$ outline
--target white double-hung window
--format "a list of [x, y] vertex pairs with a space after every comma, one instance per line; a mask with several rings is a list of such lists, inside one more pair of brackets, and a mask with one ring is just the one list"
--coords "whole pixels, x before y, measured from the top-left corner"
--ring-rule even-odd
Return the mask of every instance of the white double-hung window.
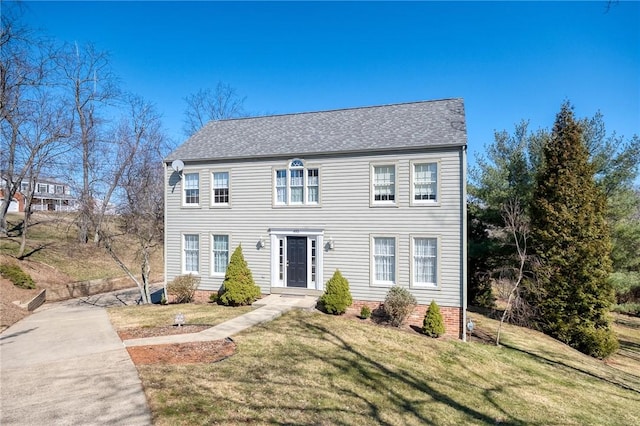
[[200, 252], [199, 243], [199, 234], [184, 234], [183, 237], [183, 269], [184, 273], [188, 273], [199, 274], [199, 256]]
[[229, 172], [213, 172], [212, 177], [212, 192], [212, 204], [215, 206], [228, 206], [230, 201], [230, 195]]
[[414, 237], [412, 250], [413, 258], [413, 267], [412, 282], [413, 286], [438, 287], [438, 238]]
[[438, 185], [438, 162], [412, 162], [412, 191], [411, 200], [412, 204], [433, 204], [439, 202]]
[[212, 235], [212, 275], [224, 275], [226, 272], [227, 266], [229, 262], [229, 235]]
[[372, 237], [372, 267], [373, 265], [372, 280], [374, 285], [392, 285], [396, 283], [396, 237]]
[[319, 168], [307, 168], [302, 160], [294, 159], [289, 164], [287, 168], [277, 169], [274, 170], [274, 205], [317, 205], [320, 201], [320, 189]]
[[395, 165], [372, 165], [372, 204], [395, 204], [396, 200], [396, 176]]
[[199, 205], [200, 200], [199, 195], [199, 173], [184, 173], [184, 205]]

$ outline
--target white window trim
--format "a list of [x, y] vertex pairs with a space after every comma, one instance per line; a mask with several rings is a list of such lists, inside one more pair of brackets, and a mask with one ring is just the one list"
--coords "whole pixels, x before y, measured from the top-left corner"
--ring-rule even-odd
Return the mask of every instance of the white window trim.
[[[410, 288], [431, 289], [437, 290], [441, 289], [441, 266], [442, 262], [441, 239], [441, 235], [427, 234], [410, 234]], [[415, 245], [415, 238], [427, 238], [436, 240], [436, 283], [433, 284], [429, 283], [419, 283], [415, 281], [415, 263], [414, 259]]]
[[233, 252], [232, 247], [232, 234], [229, 232], [220, 231], [222, 232], [211, 231], [209, 235], [210, 241], [209, 251], [210, 253], [210, 277], [217, 278], [223, 278], [226, 276], [226, 272], [224, 273], [215, 272], [215, 260], [213, 252], [214, 248], [214, 235], [224, 235], [228, 237], [228, 261], [230, 261], [231, 256]]
[[[423, 159], [419, 159], [411, 160], [410, 165], [410, 206], [440, 206], [441, 202], [441, 159], [433, 159], [425, 158]], [[415, 200], [415, 165], [419, 164], [436, 164], [436, 200]]]
[[[279, 240], [284, 239], [284, 254], [285, 262], [287, 252], [286, 237], [292, 236], [299, 237], [307, 237], [307, 289], [324, 290], [324, 279], [323, 275], [324, 265], [324, 230], [319, 228], [273, 228], [269, 230], [271, 262], [271, 287], [286, 287], [287, 277], [285, 266], [282, 281], [279, 276]], [[311, 276], [311, 239], [316, 239], [316, 280], [312, 283]]]
[[[290, 207], [294, 208], [305, 207], [320, 207], [322, 202], [322, 168], [313, 164], [309, 164], [303, 161], [303, 167], [297, 166], [291, 168], [291, 163], [295, 160], [288, 161], [285, 166], [273, 166], [271, 174], [272, 176], [272, 206], [277, 208]], [[303, 170], [303, 202], [299, 203], [291, 203], [291, 170]], [[309, 202], [309, 198], [308, 170], [313, 169], [318, 170], [318, 202]], [[283, 203], [278, 201], [277, 190], [277, 171], [285, 169], [286, 193], [286, 202]]]
[[[198, 276], [202, 275], [202, 239], [200, 233], [196, 232], [182, 232], [181, 235], [181, 266], [182, 274], [189, 274], [198, 275]], [[186, 271], [186, 253], [185, 236], [188, 235], [198, 235], [198, 266], [199, 270], [197, 272], [191, 271]]]
[[[232, 196], [231, 171], [227, 169], [222, 169], [218, 170], [212, 170], [210, 173], [211, 190], [210, 197], [210, 207], [215, 208], [230, 208], [232, 203]], [[214, 174], [217, 173], [228, 173], [228, 196], [229, 200], [228, 203], [215, 203], [215, 197], [214, 193], [215, 189], [215, 185]]]
[[[200, 171], [187, 171], [185, 170], [181, 179], [182, 189], [181, 187], [182, 196], [181, 194], [182, 200], [182, 207], [192, 208], [196, 208], [201, 206], [203, 192], [202, 191], [202, 182], [201, 175]], [[186, 174], [198, 174], [198, 197], [199, 203], [186, 203], [186, 190], [185, 186], [186, 180]]]
[[[398, 162], [375, 162], [370, 164], [370, 207], [396, 207], [398, 204]], [[394, 201], [375, 201], [375, 167], [383, 167], [385, 166], [390, 166], [394, 167], [394, 182], [393, 186], [394, 190]]]
[[[398, 282], [398, 265], [399, 249], [398, 242], [399, 240], [398, 235], [392, 234], [370, 234], [370, 287], [394, 287]], [[375, 238], [393, 238], [395, 241], [394, 266], [394, 270], [395, 282], [385, 281], [376, 281], [375, 258]]]

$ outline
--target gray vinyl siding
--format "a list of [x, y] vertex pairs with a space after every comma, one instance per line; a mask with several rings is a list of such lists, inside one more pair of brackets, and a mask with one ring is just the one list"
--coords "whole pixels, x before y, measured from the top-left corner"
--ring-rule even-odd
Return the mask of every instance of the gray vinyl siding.
[[[352, 295], [355, 300], [383, 301], [390, 287], [372, 285], [371, 236], [396, 236], [396, 283], [409, 289], [411, 268], [410, 248], [412, 235], [439, 238], [439, 285], [436, 289], [410, 287], [420, 304], [429, 304], [432, 299], [442, 306], [462, 307], [462, 201], [461, 163], [464, 152], [459, 148], [393, 154], [302, 157], [306, 168], [320, 169], [320, 204], [316, 206], [274, 206], [274, 169], [286, 168], [291, 158], [213, 163], [206, 165], [185, 164], [184, 173], [200, 172], [200, 207], [182, 207], [182, 183], [171, 168], [167, 166], [166, 209], [166, 278], [168, 282], [182, 273], [182, 234], [200, 234], [200, 261], [201, 289], [217, 290], [224, 280], [220, 277], [211, 277], [211, 234], [228, 234], [230, 238], [230, 254], [240, 243], [256, 282], [264, 293], [269, 293], [271, 286], [270, 228], [318, 228], [324, 230], [325, 241], [331, 238], [335, 244], [334, 250], [324, 250], [323, 279], [325, 283], [338, 268], [349, 281]], [[411, 160], [437, 161], [439, 165], [439, 204], [435, 206], [411, 206]], [[376, 164], [396, 164], [396, 206], [371, 206], [371, 163]], [[211, 175], [212, 171], [228, 171], [230, 179], [230, 208], [211, 207]], [[261, 236], [266, 242], [265, 248], [259, 248], [257, 244]]]

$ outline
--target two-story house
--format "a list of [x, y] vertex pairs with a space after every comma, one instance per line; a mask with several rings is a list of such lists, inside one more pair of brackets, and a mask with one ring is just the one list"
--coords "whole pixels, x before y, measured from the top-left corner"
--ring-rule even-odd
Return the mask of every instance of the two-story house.
[[[31, 206], [32, 210], [43, 211], [71, 211], [75, 210], [76, 199], [71, 194], [71, 189], [69, 185], [59, 181], [47, 178], [39, 178], [36, 182], [33, 192], [33, 197]], [[21, 184], [21, 192], [25, 194], [28, 190], [28, 182], [24, 181]]]
[[432, 299], [440, 305], [449, 335], [464, 337], [466, 280], [466, 129], [463, 99], [432, 101], [217, 121], [210, 122], [165, 159], [166, 181], [165, 269], [167, 282], [179, 275], [191, 273], [201, 276], [200, 290], [217, 291], [222, 284], [231, 252], [241, 243], [247, 262], [262, 293], [295, 293], [322, 294], [326, 282], [338, 268], [348, 280], [355, 304], [377, 307], [394, 284], [407, 288], [420, 303], [413, 318], [421, 320]]
[[[31, 211], [74, 211], [76, 208], [76, 198], [71, 195], [71, 189], [70, 185], [64, 183], [50, 178], [39, 178], [34, 185], [31, 206]], [[26, 179], [20, 182], [18, 190], [11, 201], [8, 212], [23, 212], [25, 207], [25, 199], [29, 189], [29, 183]], [[4, 193], [0, 188], [0, 194]], [[4, 182], [5, 177], [1, 178]]]

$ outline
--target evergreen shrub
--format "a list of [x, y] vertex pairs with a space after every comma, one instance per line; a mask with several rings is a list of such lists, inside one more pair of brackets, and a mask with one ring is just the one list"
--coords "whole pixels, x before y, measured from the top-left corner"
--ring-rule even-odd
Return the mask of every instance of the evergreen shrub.
[[618, 304], [613, 306], [612, 311], [628, 315], [640, 317], [640, 303], [625, 303], [623, 304]]
[[618, 304], [635, 303], [640, 302], [640, 272], [615, 272], [609, 275], [609, 280], [616, 294], [616, 300]]
[[167, 284], [167, 293], [175, 297], [175, 303], [181, 304], [182, 303], [188, 303], [192, 302], [196, 290], [200, 283], [200, 277], [190, 274], [187, 275], [182, 275], [174, 278], [174, 280]]
[[360, 318], [364, 319], [368, 319], [371, 315], [371, 309], [366, 305], [365, 305], [361, 307]]
[[424, 318], [422, 332], [428, 336], [436, 338], [439, 337], [445, 333], [444, 321], [439, 307], [433, 299], [430, 305], [427, 310]]
[[255, 283], [247, 263], [244, 258], [241, 245], [239, 245], [233, 253], [227, 268], [223, 285], [217, 299], [219, 304], [230, 306], [237, 306], [250, 305], [261, 296], [261, 290]]
[[16, 286], [20, 288], [27, 289], [35, 289], [36, 287], [34, 282], [30, 275], [24, 272], [18, 265], [12, 264], [0, 264], [0, 275], [9, 280]]
[[326, 289], [324, 293], [321, 297], [320, 302], [324, 309], [327, 313], [339, 315], [345, 313], [347, 308], [353, 303], [350, 292], [348, 279], [344, 278], [339, 270], [336, 270], [330, 280], [326, 284]]
[[587, 325], [582, 325], [576, 328], [573, 339], [576, 349], [586, 354], [596, 358], [603, 359], [614, 353], [619, 347], [619, 343], [613, 331], [610, 327], [601, 327], [597, 328], [591, 324]]
[[405, 288], [398, 286], [394, 286], [388, 292], [384, 302], [383, 309], [391, 325], [392, 325], [398, 328], [411, 313], [417, 304], [415, 297]]

